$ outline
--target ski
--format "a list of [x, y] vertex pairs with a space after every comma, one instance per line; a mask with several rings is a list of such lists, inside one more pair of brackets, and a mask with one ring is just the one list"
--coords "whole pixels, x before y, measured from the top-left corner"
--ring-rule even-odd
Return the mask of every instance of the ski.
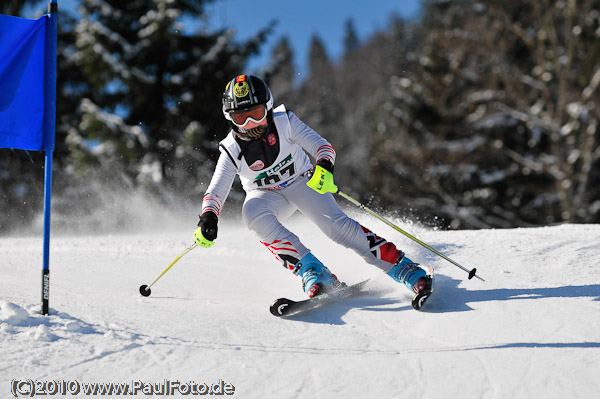
[[421, 310], [422, 307], [434, 291], [434, 271], [433, 267], [429, 267], [429, 272], [427, 277], [427, 281], [425, 289], [418, 293], [414, 296], [411, 303], [412, 307], [416, 310]]
[[348, 286], [344, 286], [334, 291], [324, 293], [312, 298], [296, 301], [286, 298], [280, 298], [274, 301], [270, 306], [270, 312], [277, 317], [284, 317], [314, 309], [319, 308], [325, 305], [345, 299], [359, 293], [369, 280], [370, 279]]

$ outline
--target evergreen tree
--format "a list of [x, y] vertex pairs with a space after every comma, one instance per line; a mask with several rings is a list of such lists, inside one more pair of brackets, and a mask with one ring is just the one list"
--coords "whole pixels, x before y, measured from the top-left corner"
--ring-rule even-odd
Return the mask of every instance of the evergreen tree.
[[344, 26], [345, 27], [344, 44], [344, 52], [346, 55], [352, 52], [358, 48], [360, 43], [358, 37], [354, 23], [353, 19], [347, 19]]
[[26, 16], [22, 14], [27, 7], [34, 5], [43, 4], [38, 0], [0, 0], [0, 14], [7, 15], [22, 17]]
[[336, 84], [334, 64], [330, 60], [328, 56], [324, 45], [322, 41], [318, 36], [314, 35], [311, 40], [308, 62], [309, 64], [309, 75], [299, 89], [298, 94], [300, 100], [295, 110], [302, 120], [321, 134], [333, 142], [336, 143], [339, 133], [338, 124], [341, 118], [341, 114], [336, 92], [337, 88]]
[[278, 43], [273, 50], [271, 57], [271, 65], [274, 70], [270, 73], [265, 75], [264, 77], [268, 83], [273, 95], [277, 100], [279, 102], [286, 102], [294, 89], [296, 70], [293, 63], [293, 52], [290, 46], [288, 39], [284, 37]]
[[242, 69], [247, 58], [257, 52], [269, 29], [265, 29], [248, 41], [238, 44], [233, 41], [233, 31], [206, 32], [200, 28], [190, 33], [182, 23], [183, 18], [197, 19], [203, 12], [205, 2], [182, 0], [141, 0], [130, 2], [111, 0], [83, 0], [83, 17], [76, 28], [77, 63], [93, 86], [94, 92], [81, 101], [82, 121], [71, 142], [80, 144], [72, 149], [73, 153], [93, 153], [102, 165], [121, 164], [126, 173], [125, 178], [160, 189], [168, 187], [184, 190], [190, 186], [190, 179], [206, 181], [212, 161], [216, 155], [216, 141], [226, 128], [220, 109], [220, 95], [227, 80]]
[[[368, 204], [371, 200], [403, 214], [455, 228], [515, 227], [562, 222], [596, 222], [600, 221], [600, 145], [599, 120], [600, 0], [546, 2], [524, 1], [425, 0], [419, 21], [406, 21], [394, 16], [388, 28], [359, 43], [352, 20], [345, 22], [344, 56], [332, 63], [320, 38], [314, 35], [308, 57], [310, 72], [296, 88], [291, 46], [284, 37], [273, 50], [271, 65], [262, 74], [276, 96], [337, 148], [336, 182]], [[220, 110], [220, 94], [227, 80], [244, 69], [246, 59], [259, 50], [269, 27], [245, 43], [235, 43], [232, 30], [209, 33], [184, 27], [181, 21], [199, 20], [206, 2], [187, 0], [82, 0], [83, 19], [79, 22], [62, 12], [59, 16], [59, 59], [56, 163], [59, 177], [55, 207], [67, 209], [83, 195], [93, 200], [100, 191], [93, 186], [102, 179], [132, 190], [144, 186], [168, 196], [175, 191], [204, 192], [217, 153], [216, 144], [227, 129]], [[22, 151], [0, 150], [0, 198], [10, 211], [0, 215], [0, 232], [10, 222], [25, 223], [33, 218], [26, 213], [41, 206], [42, 171], [43, 157]], [[12, 1], [0, 1], [2, 13], [21, 9]], [[106, 200], [100, 196], [89, 210]], [[36, 174], [22, 171], [34, 167]]]
[[598, 142], [596, 100], [597, 41], [594, 36], [596, 7], [591, 1], [579, 4], [576, 13], [572, 2], [560, 2], [544, 8], [537, 2], [433, 2], [426, 2], [421, 46], [407, 72], [392, 79], [388, 95], [392, 100], [380, 112], [373, 148], [379, 155], [373, 172], [381, 187], [384, 198], [393, 203], [397, 196], [393, 191], [401, 187], [407, 206], [444, 217], [452, 227], [500, 227], [523, 226], [564, 221], [598, 221], [597, 169], [598, 165]]
[[[120, 193], [143, 190], [180, 205], [182, 197], [193, 196], [197, 199], [205, 189], [217, 155], [217, 143], [229, 128], [221, 114], [220, 97], [226, 81], [242, 71], [248, 57], [257, 53], [271, 27], [263, 29], [250, 39], [239, 43], [234, 40], [234, 31], [206, 32], [201, 23], [206, 2], [187, 0], [139, 0], [128, 2], [109, 0], [82, 0], [80, 10], [83, 18], [75, 19], [62, 9], [59, 16], [56, 148], [53, 211], [53, 225], [61, 225], [64, 215], [78, 215], [89, 222], [92, 211], [108, 205], [116, 220], [127, 221], [122, 212], [128, 205]], [[12, 225], [27, 225], [41, 209], [43, 184], [43, 154], [6, 150], [2, 150], [0, 180], [9, 182], [0, 186], [1, 208], [11, 209], [0, 216], [0, 231], [5, 231]], [[104, 221], [96, 219], [90, 224], [96, 228]], [[0, 4], [6, 12], [9, 2], [5, 1]], [[198, 21], [187, 27], [182, 21]]]
[[333, 66], [327, 54], [323, 41], [317, 35], [313, 35], [311, 41], [308, 58], [309, 64], [309, 74], [313, 80], [330, 80], [333, 72]]

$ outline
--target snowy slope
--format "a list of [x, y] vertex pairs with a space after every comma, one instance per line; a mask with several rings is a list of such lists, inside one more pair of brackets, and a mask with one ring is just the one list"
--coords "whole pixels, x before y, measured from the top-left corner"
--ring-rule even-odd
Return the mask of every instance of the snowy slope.
[[0, 397], [9, 397], [12, 379], [68, 380], [81, 382], [156, 383], [166, 380], [212, 384], [222, 380], [235, 387], [234, 398], [595, 398], [600, 396], [600, 225], [566, 225], [546, 228], [482, 231], [432, 231], [400, 223], [402, 227], [470, 269], [475, 266], [486, 282], [465, 279], [467, 274], [374, 220], [358, 214], [359, 221], [397, 244], [414, 260], [437, 268], [437, 290], [423, 313], [410, 308], [410, 293], [348, 250], [334, 244], [302, 219], [294, 218], [289, 224], [339, 278], [351, 284], [372, 276], [369, 294], [287, 320], [275, 319], [268, 311], [270, 301], [282, 296], [303, 298], [299, 279], [281, 267], [245, 227], [235, 221], [221, 223], [217, 244], [211, 249], [198, 248], [185, 255], [153, 288], [149, 298], [139, 296], [138, 286], [150, 283], [175, 257], [193, 242], [190, 227], [141, 235], [52, 236], [50, 317], [39, 316], [42, 237], [0, 238]]

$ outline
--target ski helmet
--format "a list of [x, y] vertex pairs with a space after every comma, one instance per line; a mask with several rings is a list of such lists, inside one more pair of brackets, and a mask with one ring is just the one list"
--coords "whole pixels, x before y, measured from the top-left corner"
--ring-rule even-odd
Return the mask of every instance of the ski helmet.
[[[252, 75], [238, 75], [229, 82], [226, 87], [222, 97], [222, 110], [225, 117], [230, 123], [232, 127], [239, 137], [246, 140], [259, 138], [263, 134], [266, 129], [263, 125], [253, 129], [242, 129], [241, 126], [245, 124], [247, 120], [258, 122], [270, 115], [273, 107], [273, 97], [266, 83], [257, 77]], [[242, 119], [235, 119], [239, 115]]]

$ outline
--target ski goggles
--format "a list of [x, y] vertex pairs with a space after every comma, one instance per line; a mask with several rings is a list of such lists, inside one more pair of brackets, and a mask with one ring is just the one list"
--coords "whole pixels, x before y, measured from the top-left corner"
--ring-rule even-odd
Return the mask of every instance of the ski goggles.
[[267, 112], [266, 108], [264, 104], [260, 104], [255, 106], [241, 110], [234, 111], [230, 111], [229, 114], [231, 120], [236, 126], [241, 127], [245, 125], [250, 121], [257, 123], [261, 122], [267, 117]]

